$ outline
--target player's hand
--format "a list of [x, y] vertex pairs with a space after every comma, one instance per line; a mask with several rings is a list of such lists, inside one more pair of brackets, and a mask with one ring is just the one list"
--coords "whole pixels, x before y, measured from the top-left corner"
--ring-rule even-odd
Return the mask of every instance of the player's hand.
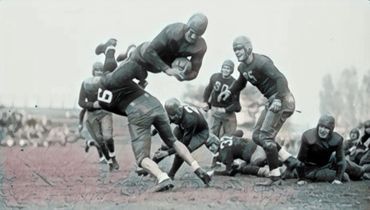
[[179, 81], [183, 81], [185, 77], [184, 73], [185, 72], [178, 68], [170, 68], [166, 70], [165, 73], [170, 76], [175, 76]]
[[330, 184], [335, 184], [339, 185], [343, 183], [342, 182], [336, 179]]
[[229, 90], [227, 90], [219, 94], [218, 98], [217, 99], [218, 102], [225, 101], [230, 97], [231, 93]]
[[101, 107], [98, 101], [95, 101], [93, 104], [93, 108], [97, 109], [101, 108]]
[[204, 103], [202, 106], [202, 109], [206, 112], [208, 112], [210, 109], [210, 105], [208, 103]]
[[279, 99], [274, 99], [270, 107], [269, 106], [269, 111], [271, 111], [275, 113], [279, 112], [281, 110], [282, 106], [281, 100]]

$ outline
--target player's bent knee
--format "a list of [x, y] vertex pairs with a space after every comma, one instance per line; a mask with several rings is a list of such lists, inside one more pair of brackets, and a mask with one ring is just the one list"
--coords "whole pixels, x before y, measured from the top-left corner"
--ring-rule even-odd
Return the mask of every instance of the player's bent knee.
[[271, 140], [266, 140], [263, 145], [262, 148], [263, 146], [264, 150], [277, 150], [277, 146], [275, 142]]
[[257, 145], [261, 145], [260, 136], [259, 132], [253, 132], [252, 139]]

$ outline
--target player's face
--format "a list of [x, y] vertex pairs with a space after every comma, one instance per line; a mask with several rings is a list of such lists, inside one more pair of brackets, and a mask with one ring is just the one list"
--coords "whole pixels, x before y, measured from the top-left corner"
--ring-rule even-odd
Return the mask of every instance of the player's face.
[[247, 60], [248, 56], [248, 55], [245, 48], [242, 46], [238, 46], [234, 47], [234, 52], [239, 62], [241, 62]]
[[188, 42], [192, 44], [195, 43], [200, 36], [197, 34], [196, 33], [193, 29], [190, 28], [185, 34], [185, 40]]
[[350, 133], [350, 139], [354, 140], [357, 139], [358, 139], [358, 135], [354, 132]]
[[232, 72], [232, 70], [230, 66], [224, 65], [223, 64], [221, 71], [223, 78], [226, 78], [230, 77], [230, 76]]
[[365, 132], [368, 134], [370, 134], [370, 128], [365, 128]]
[[323, 139], [325, 139], [329, 136], [330, 130], [330, 129], [320, 125], [318, 128], [318, 136]]
[[183, 109], [179, 108], [175, 110], [171, 110], [172, 111], [168, 112], [169, 110], [167, 110], [167, 111], [170, 121], [176, 124], [180, 123], [181, 121], [182, 114], [182, 110]]

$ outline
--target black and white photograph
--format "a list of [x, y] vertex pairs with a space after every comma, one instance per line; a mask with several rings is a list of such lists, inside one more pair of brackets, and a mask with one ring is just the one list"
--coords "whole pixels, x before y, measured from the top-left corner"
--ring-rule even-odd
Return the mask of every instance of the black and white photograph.
[[324, 1], [300, 0], [190, 0], [186, 1], [154, 0], [0, 0], [0, 209], [137, 209], [141, 210], [272, 209], [292, 210], [299, 209], [370, 209], [370, 0], [328, 0]]

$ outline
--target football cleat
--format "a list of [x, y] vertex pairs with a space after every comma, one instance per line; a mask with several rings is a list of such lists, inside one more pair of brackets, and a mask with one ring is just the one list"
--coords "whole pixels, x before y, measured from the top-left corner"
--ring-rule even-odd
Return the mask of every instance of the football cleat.
[[119, 169], [119, 165], [115, 157], [112, 157], [112, 161], [113, 167], [114, 170], [118, 170]]
[[161, 192], [169, 190], [173, 188], [174, 186], [173, 181], [169, 178], [166, 179], [158, 183], [154, 186], [153, 187], [150, 191], [153, 192]]
[[137, 167], [136, 171], [135, 169], [135, 174], [136, 172], [138, 176], [147, 176], [148, 174], [148, 172], [144, 169], [140, 167]]

